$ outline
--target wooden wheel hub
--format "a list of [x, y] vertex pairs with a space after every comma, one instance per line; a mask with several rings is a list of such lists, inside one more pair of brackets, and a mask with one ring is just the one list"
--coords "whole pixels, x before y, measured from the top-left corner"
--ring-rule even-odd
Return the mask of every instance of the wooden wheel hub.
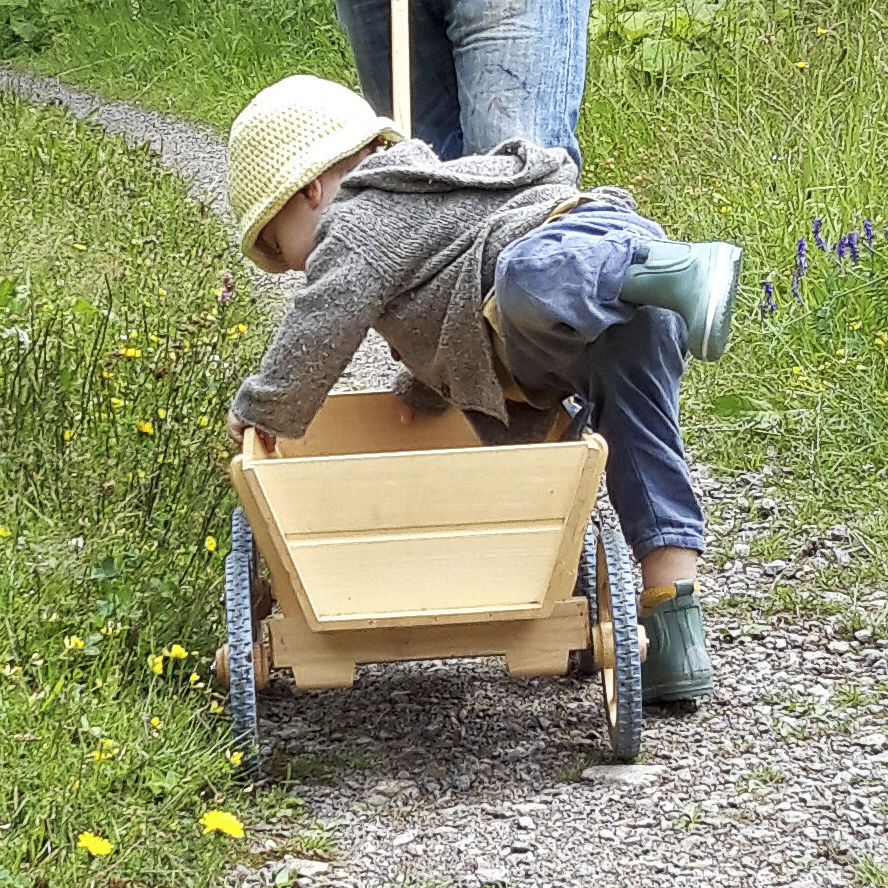
[[[270, 681], [271, 659], [270, 651], [266, 645], [257, 642], [253, 644], [254, 681], [257, 690], [262, 690], [267, 687]], [[222, 687], [229, 690], [230, 684], [229, 650], [227, 643], [217, 650], [214, 663], [217, 680]]]

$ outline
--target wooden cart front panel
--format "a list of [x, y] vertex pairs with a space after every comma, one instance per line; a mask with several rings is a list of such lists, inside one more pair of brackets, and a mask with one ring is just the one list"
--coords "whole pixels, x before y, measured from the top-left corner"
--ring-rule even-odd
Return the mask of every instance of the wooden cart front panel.
[[552, 609], [546, 594], [589, 450], [585, 443], [450, 451], [261, 461], [249, 467], [298, 574], [313, 616], [319, 624], [373, 624], [412, 617], [426, 621], [446, 616], [488, 618], [542, 615], [542, 609]]

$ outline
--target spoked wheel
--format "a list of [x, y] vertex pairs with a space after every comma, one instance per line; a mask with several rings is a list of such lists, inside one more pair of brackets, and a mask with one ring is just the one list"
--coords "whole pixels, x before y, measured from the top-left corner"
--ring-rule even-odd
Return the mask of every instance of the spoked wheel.
[[241, 509], [236, 508], [232, 517], [232, 548], [225, 561], [225, 593], [227, 644], [216, 653], [216, 671], [219, 682], [229, 690], [234, 743], [248, 747], [248, 757], [254, 760], [258, 742], [258, 729], [256, 699], [256, 688], [267, 683], [269, 670], [267, 651], [258, 639], [259, 621], [254, 619], [255, 606], [253, 593], [254, 577], [258, 577], [257, 564], [250, 527]]
[[644, 643], [643, 631], [638, 628], [634, 583], [628, 549], [621, 532], [610, 528], [602, 528], [599, 534], [591, 523], [587, 531], [577, 581], [577, 592], [584, 595], [589, 603], [592, 643], [591, 650], [580, 652], [579, 667], [586, 674], [601, 671], [605, 713], [614, 757], [623, 760], [634, 759], [639, 752], [642, 722], [642, 696], [641, 665]]

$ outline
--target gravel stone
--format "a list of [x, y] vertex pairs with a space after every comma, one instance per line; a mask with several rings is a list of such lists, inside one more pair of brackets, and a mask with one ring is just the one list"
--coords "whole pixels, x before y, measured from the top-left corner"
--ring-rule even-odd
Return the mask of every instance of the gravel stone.
[[[609, 746], [598, 680], [572, 674], [559, 679], [508, 679], [499, 658], [360, 666], [351, 690], [294, 694], [290, 677], [278, 673], [259, 701], [263, 749], [276, 755], [321, 757], [342, 763], [334, 780], [303, 778], [287, 789], [304, 802], [308, 816], [327, 826], [337, 849], [333, 863], [286, 856], [260, 865], [234, 864], [224, 880], [224, 888], [266, 888], [283, 867], [298, 875], [297, 885], [331, 888], [377, 888], [438, 882], [460, 887], [573, 888], [578, 884], [737, 888], [826, 888], [855, 885], [854, 865], [861, 857], [888, 860], [883, 778], [888, 761], [884, 692], [887, 643], [870, 628], [859, 629], [846, 649], [837, 624], [803, 608], [763, 617], [761, 603], [772, 599], [775, 580], [815, 596], [818, 572], [865, 555], [849, 545], [848, 527], [799, 525], [791, 504], [778, 501], [773, 479], [785, 472], [774, 456], [759, 470], [722, 478], [690, 457], [692, 481], [710, 519], [707, 557], [701, 575], [707, 642], [715, 673], [715, 691], [693, 708], [648, 707], [641, 765], [607, 765]], [[217, 133], [120, 102], [106, 102], [63, 84], [0, 66], [0, 87], [36, 102], [61, 101], [75, 114], [137, 143], [149, 141], [162, 162], [189, 178], [193, 195], [224, 215], [225, 145]], [[380, 337], [370, 335], [340, 382], [340, 388], [386, 387], [397, 367]], [[791, 557], [764, 562], [750, 556], [752, 540], [777, 531], [786, 533]], [[293, 827], [272, 823], [253, 829], [249, 840], [269, 853], [268, 839], [285, 848]], [[850, 684], [879, 704], [833, 708], [834, 691]], [[867, 613], [878, 613], [888, 599], [885, 588], [858, 590]], [[256, 283], [278, 302], [297, 276], [273, 284], [259, 275]], [[858, 599], [839, 586], [829, 596], [849, 613], [860, 612]], [[525, 817], [532, 822], [532, 844], [515, 836]], [[604, 493], [597, 514], [614, 521]]]

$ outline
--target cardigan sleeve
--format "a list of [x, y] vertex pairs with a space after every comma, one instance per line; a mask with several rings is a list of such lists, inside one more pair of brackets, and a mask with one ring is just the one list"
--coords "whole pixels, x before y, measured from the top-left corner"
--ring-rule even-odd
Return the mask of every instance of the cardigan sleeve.
[[328, 242], [323, 245], [322, 255], [313, 258], [310, 283], [298, 292], [263, 359], [259, 371], [243, 380], [230, 409], [245, 423], [285, 437], [301, 437], [366, 335], [384, 309], [383, 285], [376, 272], [357, 257]]

